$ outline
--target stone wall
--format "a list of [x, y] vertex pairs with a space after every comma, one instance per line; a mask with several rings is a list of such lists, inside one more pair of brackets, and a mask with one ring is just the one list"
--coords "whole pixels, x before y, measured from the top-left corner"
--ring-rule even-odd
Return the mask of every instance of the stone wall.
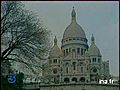
[[41, 90], [119, 90], [119, 85], [110, 85], [106, 84], [108, 85], [104, 84], [52, 84], [54, 85], [50, 84], [52, 85], [48, 84], [49, 85], [45, 84], [47, 85], [43, 84], [45, 85], [35, 84], [28, 84], [30, 85], [26, 85], [24, 88], [27, 90], [32, 90], [30, 89], [36, 90], [34, 89]]

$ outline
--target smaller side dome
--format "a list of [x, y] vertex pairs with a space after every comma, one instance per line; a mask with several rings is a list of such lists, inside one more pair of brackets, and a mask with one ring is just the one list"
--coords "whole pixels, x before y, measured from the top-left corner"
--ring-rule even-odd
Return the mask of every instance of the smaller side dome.
[[92, 33], [91, 42], [91, 46], [90, 47], [86, 53], [88, 55], [89, 53], [89, 56], [101, 56], [101, 54], [99, 48], [96, 46], [95, 41], [93, 34]]
[[54, 41], [54, 45], [51, 49], [49, 55], [51, 57], [58, 57], [62, 55], [62, 51], [61, 50], [58, 46], [57, 43], [57, 39], [55, 35]]

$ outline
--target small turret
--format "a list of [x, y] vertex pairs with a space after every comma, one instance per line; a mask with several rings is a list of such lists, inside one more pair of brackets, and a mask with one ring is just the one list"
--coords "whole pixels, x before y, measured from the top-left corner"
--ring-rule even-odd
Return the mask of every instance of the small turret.
[[57, 39], [55, 35], [54, 41], [54, 45], [57, 45]]
[[95, 43], [95, 39], [93, 35], [93, 33], [91, 39], [91, 44], [90, 48], [89, 48], [87, 53], [91, 56], [101, 56], [100, 50], [98, 48]]
[[76, 22], [76, 13], [74, 9], [74, 6], [71, 14], [72, 18], [72, 22], [74, 19]]
[[58, 57], [62, 55], [62, 51], [61, 50], [58, 46], [57, 43], [57, 39], [55, 35], [54, 41], [54, 45], [51, 49], [49, 55], [51, 57]]

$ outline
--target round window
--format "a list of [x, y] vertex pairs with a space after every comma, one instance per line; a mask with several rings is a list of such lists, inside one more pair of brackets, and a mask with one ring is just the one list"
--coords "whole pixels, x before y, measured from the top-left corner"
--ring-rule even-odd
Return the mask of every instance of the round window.
[[96, 67], [94, 70], [93, 68], [93, 72], [96, 73], [97, 71]]
[[57, 69], [55, 67], [53, 70], [54, 75], [55, 74], [57, 73]]

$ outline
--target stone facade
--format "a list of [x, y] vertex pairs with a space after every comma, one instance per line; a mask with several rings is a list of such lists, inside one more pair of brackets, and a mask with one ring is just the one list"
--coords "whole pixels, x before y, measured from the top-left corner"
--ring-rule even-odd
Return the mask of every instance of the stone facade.
[[54, 41], [54, 45], [51, 49], [49, 56], [48, 61], [44, 66], [43, 76], [44, 78], [44, 82], [47, 83], [56, 83], [54, 84], [63, 83], [71, 83], [73, 82], [80, 83], [84, 82], [89, 83], [98, 83], [99, 79], [110, 79], [109, 68], [109, 61], [104, 61], [102, 60], [102, 56], [99, 49], [96, 45], [94, 36], [92, 35], [91, 39], [91, 43], [90, 48], [87, 43], [88, 41], [86, 37], [85, 33], [81, 26], [77, 23], [76, 18], [76, 13], [74, 9], [74, 7], [71, 14], [71, 22], [69, 26], [66, 29], [64, 33], [63, 38], [61, 42], [62, 44], [60, 49], [57, 44], [57, 38], [55, 37]]
[[102, 54], [101, 54], [99, 49], [96, 45], [94, 36], [92, 34], [91, 40], [91, 44], [89, 47], [87, 43], [88, 41], [86, 37], [85, 33], [81, 26], [78, 23], [77, 25], [76, 17], [76, 13], [74, 9], [74, 7], [71, 14], [72, 19], [70, 24], [66, 29], [63, 35], [62, 44], [60, 49], [57, 44], [57, 39], [55, 36], [54, 43], [54, 44], [50, 51], [49, 56], [47, 61], [43, 66], [44, 68], [41, 79], [41, 82], [37, 83], [26, 84], [24, 87], [26, 90], [68, 90], [119, 90], [119, 86], [118, 83], [110, 84], [99, 84], [99, 80], [101, 79], [104, 80], [108, 80], [112, 77], [111, 76], [109, 72], [109, 61], [106, 61], [102, 60]]

